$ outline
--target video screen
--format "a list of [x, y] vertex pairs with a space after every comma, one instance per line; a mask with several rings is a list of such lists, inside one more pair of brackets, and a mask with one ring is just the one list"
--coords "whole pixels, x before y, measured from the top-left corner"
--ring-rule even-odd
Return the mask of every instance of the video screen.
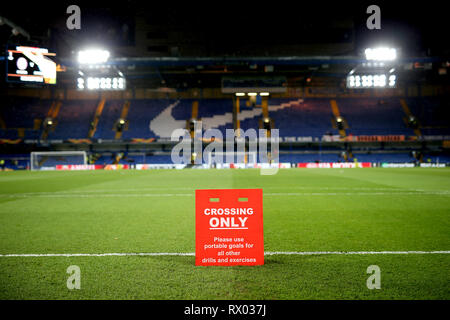
[[56, 84], [56, 63], [51, 58], [57, 55], [54, 53], [50, 53], [48, 49], [42, 48], [22, 46], [15, 46], [17, 47], [8, 48], [7, 53], [7, 61], [6, 65], [7, 79], [8, 82], [25, 82], [49, 84]]

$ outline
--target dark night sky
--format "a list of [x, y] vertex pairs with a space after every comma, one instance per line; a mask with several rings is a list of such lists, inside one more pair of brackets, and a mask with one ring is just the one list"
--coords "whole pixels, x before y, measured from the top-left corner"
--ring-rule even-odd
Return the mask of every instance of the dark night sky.
[[[412, 1], [357, 1], [207, 1], [172, 2], [162, 1], [157, 4], [153, 1], [69, 1], [54, 1], [50, 6], [49, 1], [25, 4], [17, 1], [10, 4], [2, 14], [35, 35], [44, 35], [48, 26], [53, 26], [55, 30], [65, 26], [65, 19], [69, 16], [64, 12], [69, 4], [78, 4], [82, 9], [82, 25], [87, 26], [101, 22], [114, 23], [125, 21], [136, 13], [147, 15], [151, 19], [156, 19], [169, 27], [177, 25], [189, 31], [197, 31], [206, 37], [216, 37], [225, 43], [243, 43], [250, 38], [262, 47], [279, 43], [296, 41], [300, 43], [308, 38], [320, 42], [323, 36], [332, 33], [332, 21], [350, 20], [355, 23], [355, 38], [357, 46], [362, 48], [376, 41], [390, 42], [416, 55], [439, 55], [448, 54], [450, 49], [448, 32], [450, 28], [447, 22], [450, 17], [450, 13], [444, 5], [444, 1], [429, 1], [420, 3]], [[369, 4], [377, 4], [381, 7], [382, 30], [368, 31], [365, 26], [367, 16], [366, 9]], [[10, 35], [4, 30], [0, 30], [2, 34], [2, 42]], [[85, 28], [83, 30], [86, 38], [93, 33]], [[309, 37], [301, 37], [306, 33]]]

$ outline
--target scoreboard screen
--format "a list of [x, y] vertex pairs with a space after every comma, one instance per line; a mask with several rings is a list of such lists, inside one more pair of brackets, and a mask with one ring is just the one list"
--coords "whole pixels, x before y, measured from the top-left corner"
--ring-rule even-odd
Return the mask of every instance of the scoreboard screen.
[[50, 84], [56, 84], [56, 63], [51, 59], [57, 54], [48, 52], [48, 49], [42, 48], [23, 46], [16, 46], [7, 50], [6, 63], [7, 82], [20, 82]]

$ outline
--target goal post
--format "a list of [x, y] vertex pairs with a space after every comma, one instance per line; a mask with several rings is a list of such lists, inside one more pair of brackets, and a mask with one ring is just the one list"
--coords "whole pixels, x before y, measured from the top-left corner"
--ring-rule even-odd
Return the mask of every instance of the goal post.
[[86, 151], [51, 151], [47, 152], [30, 152], [30, 170], [54, 170], [59, 165], [87, 165], [87, 155]]

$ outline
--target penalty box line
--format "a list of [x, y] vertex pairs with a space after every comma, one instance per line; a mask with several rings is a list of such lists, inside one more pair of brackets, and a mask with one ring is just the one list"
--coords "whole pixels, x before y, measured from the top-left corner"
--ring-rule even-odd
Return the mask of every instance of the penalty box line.
[[[265, 256], [282, 255], [300, 255], [304, 256], [321, 255], [407, 255], [430, 254], [450, 254], [450, 251], [351, 251], [347, 252], [343, 251], [318, 251], [296, 252], [271, 252], [269, 251], [264, 253]], [[148, 253], [68, 253], [28, 254], [0, 254], [0, 258], [13, 257], [95, 257], [118, 256], [195, 256], [195, 253], [158, 252], [150, 252]]]

